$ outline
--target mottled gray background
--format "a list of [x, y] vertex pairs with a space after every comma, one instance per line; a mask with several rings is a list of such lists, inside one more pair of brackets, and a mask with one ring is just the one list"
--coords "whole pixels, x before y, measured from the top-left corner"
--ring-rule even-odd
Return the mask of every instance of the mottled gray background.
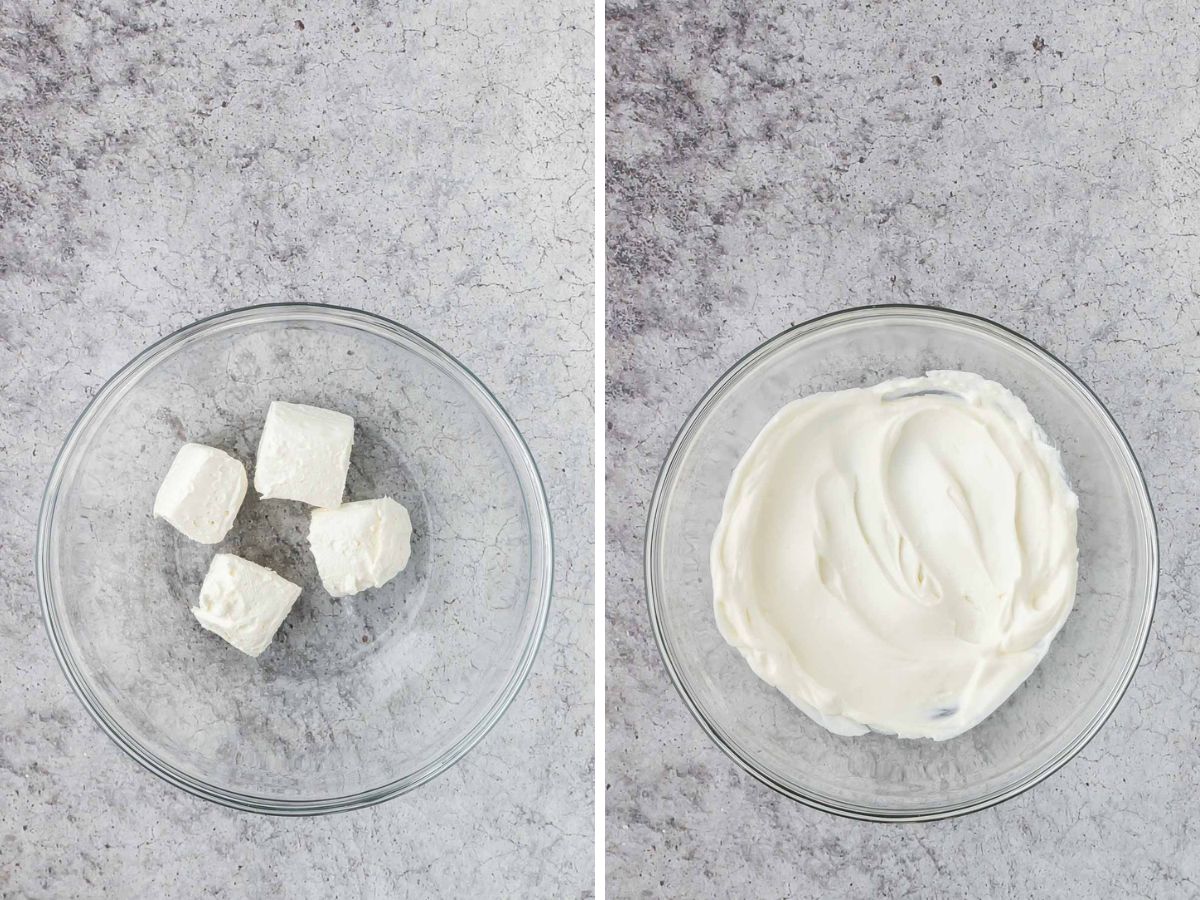
[[[0, 896], [572, 897], [590, 894], [592, 879], [592, 320], [592, 42], [590, 5], [580, 0], [299, 4], [254, 2], [50, 4], [0, 1], [0, 653]], [[32, 564], [37, 505], [55, 453], [75, 417], [105, 379], [142, 347], [202, 314], [274, 299], [335, 302], [379, 312], [415, 327], [457, 355], [492, 387], [527, 437], [547, 483], [557, 536], [556, 596], [546, 637], [529, 680], [504, 719], [460, 765], [415, 793], [369, 810], [311, 820], [282, 820], [231, 812], [171, 789], [124, 756], [88, 718], [57, 668], [42, 627]]]
[[[610, 897], [1118, 896], [1200, 896], [1200, 627], [1200, 482], [1195, 475], [1200, 413], [1200, 11], [1191, 3], [965, 2], [694, 2], [610, 0], [607, 29], [608, 277], [607, 872]], [[931, 303], [973, 311], [1022, 331], [1067, 361], [1109, 405], [1144, 465], [1160, 522], [1162, 583], [1154, 629], [1141, 669], [1113, 719], [1077, 759], [1036, 789], [991, 811], [935, 825], [888, 826], [848, 822], [795, 805], [756, 783], [709, 743], [668, 682], [648, 628], [641, 571], [643, 524], [658, 465], [687, 413], [711, 383], [741, 355], [786, 326], [844, 306], [884, 302]]]

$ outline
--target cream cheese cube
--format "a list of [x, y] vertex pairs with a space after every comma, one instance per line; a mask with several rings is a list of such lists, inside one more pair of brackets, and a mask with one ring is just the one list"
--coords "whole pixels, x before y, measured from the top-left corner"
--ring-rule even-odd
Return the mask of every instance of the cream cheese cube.
[[270, 404], [255, 463], [254, 486], [263, 499], [285, 499], [301, 501], [318, 507], [335, 507], [341, 504], [353, 441], [353, 417], [335, 411], [304, 405], [275, 401]]
[[243, 501], [247, 488], [246, 470], [241, 462], [219, 449], [195, 443], [185, 443], [177, 453], [156, 495], [152, 514], [165, 520], [190, 539], [206, 544], [215, 544], [223, 539], [231, 527]]
[[269, 569], [232, 554], [219, 553], [214, 556], [202, 586], [198, 603], [191, 611], [200, 624], [246, 654], [256, 658], [267, 648], [301, 592], [301, 588]]
[[408, 510], [397, 501], [386, 498], [347, 503], [335, 509], [315, 509], [312, 513], [308, 538], [323, 585], [332, 597], [342, 597], [385, 584], [403, 570], [410, 558], [412, 526]]

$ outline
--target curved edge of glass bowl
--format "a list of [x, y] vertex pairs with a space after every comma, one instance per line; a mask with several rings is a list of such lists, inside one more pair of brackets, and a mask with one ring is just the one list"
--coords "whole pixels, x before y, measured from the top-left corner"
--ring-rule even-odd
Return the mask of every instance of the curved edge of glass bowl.
[[[480, 742], [506, 712], [528, 676], [545, 632], [552, 596], [554, 561], [553, 527], [543, 480], [528, 444], [505, 408], [477, 375], [440, 345], [414, 330], [375, 313], [336, 305], [301, 303], [275, 303], [241, 307], [206, 316], [168, 334], [141, 351], [102, 384], [71, 427], [54, 460], [40, 506], [35, 549], [36, 582], [48, 636], [58, 663], [89, 715], [124, 753], [167, 783], [197, 797], [237, 810], [276, 816], [309, 816], [362, 809], [408, 793], [448, 770]], [[343, 796], [296, 800], [252, 795], [213, 786], [159, 760], [146, 750], [113, 719], [96, 697], [65, 647], [49, 589], [49, 531], [65, 464], [82, 431], [105, 400], [147, 362], [212, 324], [272, 313], [293, 313], [389, 330], [423, 346], [463, 374], [496, 413], [520, 452], [518, 477], [531, 487], [531, 518], [539, 526], [534, 537], [544, 545], [544, 561], [539, 571], [531, 572], [531, 592], [538, 604], [530, 633], [513, 674], [485, 714], [453, 746], [415, 772], [381, 786]]]
[[[644, 579], [646, 600], [655, 643], [671, 681], [687, 708], [709, 738], [744, 771], [771, 789], [799, 803], [832, 815], [861, 821], [907, 823], [950, 819], [990, 808], [1025, 793], [1062, 768], [1092, 740], [1116, 710], [1132, 682], [1145, 651], [1157, 602], [1159, 579], [1159, 545], [1157, 521], [1145, 476], [1127, 437], [1107, 407], [1071, 367], [1036, 342], [1014, 330], [981, 316], [947, 308], [912, 304], [882, 304], [842, 308], [793, 325], [756, 346], [725, 371], [694, 406], [675, 437], [659, 471], [648, 510], [644, 543]], [[1144, 515], [1149, 524], [1147, 549], [1151, 560], [1149, 602], [1138, 628], [1136, 652], [1102, 708], [1083, 731], [1050, 761], [1014, 786], [987, 794], [976, 800], [944, 807], [916, 807], [879, 810], [848, 803], [844, 804], [779, 783], [730, 741], [716, 724], [708, 719], [688, 692], [668, 649], [656, 602], [656, 576], [653, 563], [661, 525], [663, 494], [693, 431], [711, 403], [752, 363], [788, 340], [823, 329], [838, 320], [891, 312], [924, 315], [945, 320], [956, 320], [993, 330], [1002, 336], [1031, 348], [1061, 369], [1098, 406], [1113, 429], [1138, 482]]]

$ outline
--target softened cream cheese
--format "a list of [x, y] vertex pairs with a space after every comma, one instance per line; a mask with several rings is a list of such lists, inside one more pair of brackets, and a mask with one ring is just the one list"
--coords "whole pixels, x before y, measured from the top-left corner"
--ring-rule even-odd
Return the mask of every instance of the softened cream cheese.
[[214, 556], [202, 586], [198, 602], [191, 611], [201, 625], [244, 653], [256, 658], [267, 648], [301, 592], [301, 588], [268, 568], [229, 553], [219, 553]]
[[405, 507], [393, 499], [385, 498], [347, 503], [335, 509], [315, 509], [312, 514], [308, 539], [324, 587], [332, 597], [344, 597], [369, 588], [380, 587], [402, 571], [410, 558], [412, 529], [410, 515]]
[[177, 453], [156, 495], [152, 514], [164, 519], [188, 538], [204, 544], [215, 544], [223, 540], [231, 527], [243, 502], [248, 484], [245, 467], [240, 461], [219, 449], [195, 443], [185, 443]]
[[342, 501], [353, 441], [354, 420], [351, 416], [328, 409], [279, 401], [270, 404], [257, 452], [253, 485], [263, 499], [284, 499], [300, 501], [319, 507], [337, 507]]
[[1002, 386], [971, 373], [938, 371], [867, 388], [817, 394], [789, 403], [768, 422], [734, 470], [711, 551], [715, 614], [721, 633], [759, 675], [827, 730], [853, 736], [872, 730], [910, 738], [949, 739], [971, 729], [1003, 703], [1037, 666], [1073, 607], [1077, 572], [1077, 498], [1069, 486], [1059, 456], [1022, 401]]

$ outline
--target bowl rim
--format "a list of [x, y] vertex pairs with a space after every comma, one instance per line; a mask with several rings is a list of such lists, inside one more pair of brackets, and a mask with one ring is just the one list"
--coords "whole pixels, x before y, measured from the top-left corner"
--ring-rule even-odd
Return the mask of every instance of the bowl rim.
[[[543, 480], [526, 440], [498, 399], [474, 372], [439, 345], [415, 330], [376, 313], [332, 304], [282, 302], [243, 306], [214, 313], [178, 328], [144, 348], [106, 380], [77, 417], [55, 457], [42, 497], [36, 534], [35, 563], [37, 587], [48, 637], [62, 671], [92, 719], [127, 755], [166, 782], [194, 796], [237, 810], [277, 816], [306, 816], [347, 811], [372, 806], [411, 791], [448, 770], [482, 740], [508, 709], [530, 672], [545, 631], [551, 602], [554, 564], [553, 528]], [[189, 339], [228, 323], [266, 321], [279, 315], [300, 322], [322, 320], [384, 337], [401, 338], [418, 346], [462, 378], [464, 387], [494, 416], [493, 422], [513, 465], [529, 515], [532, 546], [528, 597], [537, 606], [510, 678], [488, 708], [458, 740], [415, 771], [377, 786], [341, 796], [294, 799], [252, 794], [212, 785], [162, 760], [144, 747], [115, 720], [96, 696], [65, 643], [51, 587], [49, 550], [54, 514], [66, 464], [70, 461], [83, 432], [110, 397], [153, 363], [160, 361]]]
[[[1071, 367], [1031, 338], [981, 315], [939, 306], [888, 303], [840, 308], [788, 327], [749, 350], [713, 383], [685, 419], [661, 465], [648, 508], [643, 556], [645, 594], [654, 640], [671, 681], [691, 714], [711, 740], [742, 769], [761, 783], [790, 799], [820, 811], [855, 820], [875, 822], [918, 822], [948, 819], [988, 809], [1026, 792], [1062, 768], [1094, 738], [1123, 699], [1144, 655], [1157, 602], [1160, 563], [1158, 525], [1145, 476], [1125, 434], [1105, 404]], [[986, 793], [977, 799], [940, 806], [914, 806], [885, 810], [844, 802], [779, 783], [734, 741], [725, 739], [721, 728], [707, 717], [688, 691], [667, 646], [664, 627], [658, 609], [660, 593], [655, 565], [661, 541], [665, 497], [684, 451], [690, 447], [694, 430], [706, 417], [711, 404], [750, 367], [792, 341], [848, 321], [862, 320], [883, 315], [924, 317], [944, 323], [965, 324], [973, 330], [987, 332], [1026, 348], [1058, 368], [1093, 402], [1112, 429], [1136, 480], [1145, 522], [1150, 577], [1147, 600], [1138, 628], [1136, 648], [1118, 682], [1088, 726], [1045, 764], [1013, 785]]]

